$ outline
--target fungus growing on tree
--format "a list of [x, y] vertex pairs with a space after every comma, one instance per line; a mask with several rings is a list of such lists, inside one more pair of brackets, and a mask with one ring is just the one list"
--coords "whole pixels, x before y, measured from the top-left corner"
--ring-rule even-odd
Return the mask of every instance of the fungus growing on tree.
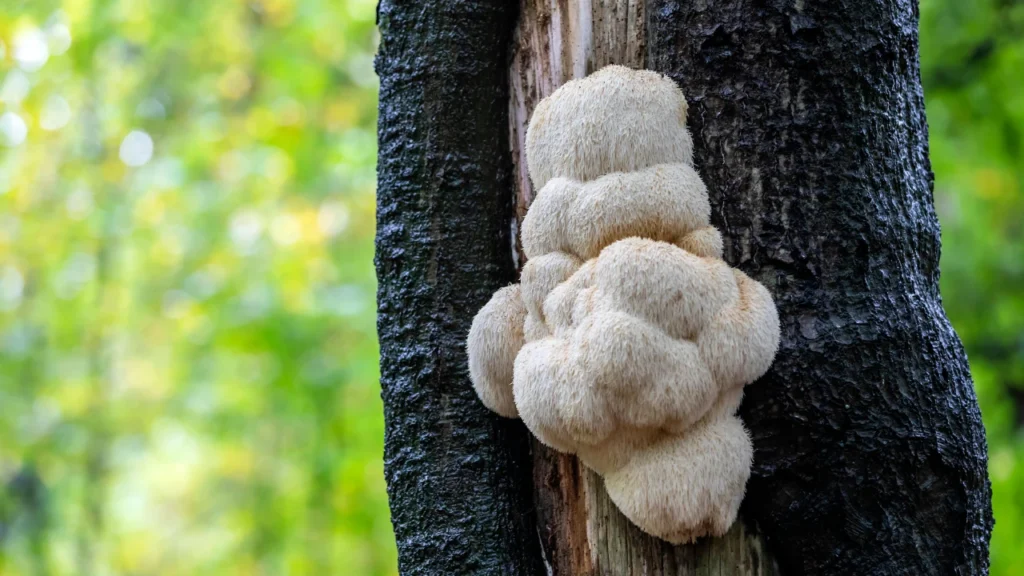
[[735, 519], [750, 473], [753, 447], [736, 413], [744, 386], [758, 379], [770, 366], [779, 345], [779, 319], [771, 296], [764, 286], [723, 262], [721, 234], [709, 224], [710, 207], [706, 189], [692, 165], [692, 141], [685, 127], [687, 102], [673, 81], [656, 73], [611, 65], [586, 78], [566, 83], [537, 106], [527, 131], [527, 167], [538, 195], [522, 223], [522, 242], [527, 261], [519, 284], [499, 290], [475, 317], [467, 342], [471, 380], [484, 405], [505, 417], [520, 417], [540, 442], [573, 455], [602, 476], [611, 499], [630, 520], [646, 532], [677, 544], [726, 532]]

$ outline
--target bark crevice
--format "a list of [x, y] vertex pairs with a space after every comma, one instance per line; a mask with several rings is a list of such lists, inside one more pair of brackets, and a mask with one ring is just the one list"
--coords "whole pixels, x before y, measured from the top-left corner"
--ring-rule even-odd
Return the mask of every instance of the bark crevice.
[[[602, 575], [614, 576], [640, 574], [655, 576], [686, 575], [714, 576], [771, 575], [778, 573], [761, 537], [740, 519], [722, 538], [706, 538], [691, 546], [673, 546], [638, 530], [612, 503], [599, 476], [582, 465], [574, 456], [556, 452], [533, 439], [534, 488], [542, 546], [555, 576]], [[570, 79], [583, 77], [611, 63], [644, 69], [648, 55], [646, 25], [650, 5], [641, 0], [521, 0], [521, 16], [514, 34], [510, 75], [511, 97], [509, 111], [510, 134], [515, 180], [517, 222], [521, 223], [535, 194], [526, 169], [525, 134], [531, 113], [538, 102]]]

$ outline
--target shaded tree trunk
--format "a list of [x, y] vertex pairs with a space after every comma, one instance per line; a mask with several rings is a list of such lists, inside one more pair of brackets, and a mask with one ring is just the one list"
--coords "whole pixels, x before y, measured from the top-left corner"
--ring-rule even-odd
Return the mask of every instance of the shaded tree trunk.
[[[382, 381], [387, 427], [385, 466], [403, 574], [773, 574], [787, 574], [985, 574], [991, 520], [984, 434], [961, 346], [945, 317], [938, 292], [939, 228], [934, 214], [917, 56], [916, 3], [896, 0], [849, 0], [844, 3], [634, 0], [521, 0], [518, 24], [508, 1], [383, 1], [379, 9], [381, 90], [377, 254]], [[714, 222], [726, 239], [725, 259], [767, 286], [775, 296], [783, 324], [782, 348], [770, 373], [749, 388], [741, 413], [754, 438], [755, 462], [742, 517], [730, 534], [686, 547], [672, 547], [636, 531], [609, 503], [598, 478], [569, 457], [534, 444], [531, 469], [530, 442], [521, 424], [492, 416], [478, 403], [467, 378], [463, 342], [473, 316], [494, 290], [514, 280], [512, 229], [533, 199], [521, 157], [522, 129], [535, 102], [565, 81], [612, 62], [655, 69], [677, 80], [689, 100], [697, 166], [709, 188]]]
[[709, 186], [714, 222], [726, 239], [725, 259], [765, 284], [775, 296], [782, 322], [782, 346], [771, 371], [749, 389], [740, 413], [754, 438], [755, 464], [744, 507], [765, 533], [784, 574], [987, 574], [989, 537], [992, 524], [985, 438], [964, 352], [943, 311], [938, 285], [939, 228], [934, 209], [923, 96], [919, 78], [917, 4], [912, 0], [853, 0], [825, 3], [740, 0], [713, 3], [654, 0], [649, 5], [649, 66], [679, 81], [691, 101], [696, 163]]
[[485, 304], [495, 290], [515, 280], [511, 249], [512, 214], [511, 167], [507, 144], [507, 57], [515, 7], [501, 0], [463, 2], [459, 1], [382, 2], [377, 11], [382, 44], [375, 64], [380, 80], [377, 229], [378, 329], [381, 348], [381, 380], [386, 422], [385, 471], [402, 574], [538, 574], [543, 572], [529, 486], [528, 436], [522, 423], [493, 416], [478, 400], [468, 378], [464, 340], [476, 311]]

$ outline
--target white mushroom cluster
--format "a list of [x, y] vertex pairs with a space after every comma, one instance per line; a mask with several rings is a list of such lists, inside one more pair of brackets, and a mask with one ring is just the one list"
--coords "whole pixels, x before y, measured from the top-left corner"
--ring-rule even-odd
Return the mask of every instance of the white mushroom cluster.
[[685, 127], [687, 104], [675, 82], [656, 73], [613, 66], [564, 85], [537, 106], [527, 132], [528, 169], [538, 194], [522, 225], [523, 250], [528, 259], [519, 284], [499, 290], [475, 318], [467, 341], [472, 384], [485, 405], [505, 417], [519, 417], [544, 444], [575, 455], [604, 478], [608, 494], [619, 509], [642, 530], [676, 544], [726, 532], [736, 516], [751, 469], [751, 441], [736, 414], [743, 388], [768, 370], [779, 344], [779, 320], [770, 294], [762, 285], [722, 261], [722, 237], [709, 223], [710, 207], [706, 188], [692, 165], [692, 141]]

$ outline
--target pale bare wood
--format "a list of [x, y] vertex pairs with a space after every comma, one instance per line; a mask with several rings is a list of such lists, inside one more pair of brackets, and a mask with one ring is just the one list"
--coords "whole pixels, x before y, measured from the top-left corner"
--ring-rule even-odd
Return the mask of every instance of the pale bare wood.
[[[763, 539], [739, 520], [722, 538], [706, 538], [690, 546], [673, 546], [639, 531], [616, 508], [607, 495], [601, 478], [581, 464], [574, 456], [557, 453], [534, 440], [534, 486], [540, 535], [550, 573], [559, 576], [776, 576], [779, 571], [766, 551]], [[525, 163], [525, 138], [529, 117], [538, 101], [570, 79], [582, 77], [610, 63], [643, 68], [646, 60], [644, 0], [520, 0], [520, 16], [515, 35], [510, 74], [510, 142], [516, 170], [516, 215], [520, 224], [534, 196]]]
[[526, 125], [536, 103], [568, 80], [582, 77], [609, 64], [619, 64], [642, 69], [645, 59], [644, 3], [638, 0], [522, 0], [520, 17], [515, 35], [513, 57], [510, 72], [510, 131], [513, 159], [516, 166], [520, 219], [534, 196], [527, 173], [524, 154]]

